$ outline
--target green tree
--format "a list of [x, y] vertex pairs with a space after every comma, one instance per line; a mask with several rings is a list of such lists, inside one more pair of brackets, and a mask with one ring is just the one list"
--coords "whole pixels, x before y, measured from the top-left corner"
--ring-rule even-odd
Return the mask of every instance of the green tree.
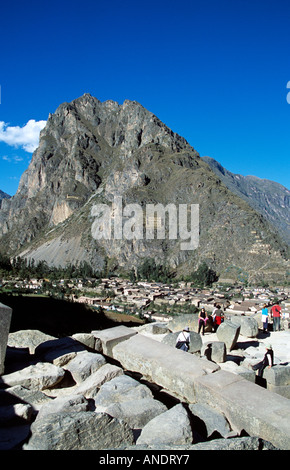
[[205, 286], [210, 286], [219, 279], [215, 271], [208, 267], [206, 263], [204, 261], [198, 268], [196, 271], [192, 272], [188, 279], [198, 285]]

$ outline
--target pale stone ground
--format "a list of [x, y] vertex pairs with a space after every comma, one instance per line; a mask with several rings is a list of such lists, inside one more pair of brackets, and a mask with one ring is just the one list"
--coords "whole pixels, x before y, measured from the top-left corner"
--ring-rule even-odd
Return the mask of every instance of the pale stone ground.
[[[274, 352], [274, 363], [277, 364], [290, 362], [290, 330], [284, 330], [286, 331], [270, 332], [267, 335], [260, 332], [259, 333], [257, 338], [248, 338], [241, 335], [239, 337], [236, 346], [232, 351], [228, 352], [227, 361], [234, 360], [234, 356], [246, 358], [249, 363], [254, 364], [258, 362], [263, 358], [266, 351], [266, 345], [271, 345]], [[162, 341], [164, 334], [158, 335], [152, 334], [141, 327], [136, 328], [139, 334], [143, 334], [157, 341]], [[220, 341], [215, 333], [206, 333], [202, 338], [203, 343], [214, 341]]]

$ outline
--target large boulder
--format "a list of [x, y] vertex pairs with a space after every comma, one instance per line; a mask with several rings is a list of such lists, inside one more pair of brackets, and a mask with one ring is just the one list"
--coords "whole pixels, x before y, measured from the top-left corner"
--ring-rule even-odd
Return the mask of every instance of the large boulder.
[[168, 328], [168, 324], [164, 322], [153, 322], [140, 326], [142, 327], [138, 327], [138, 332], [143, 333], [148, 333], [154, 335], [161, 335], [165, 334], [170, 333], [170, 329]]
[[289, 399], [290, 399], [290, 364], [281, 365], [283, 364], [279, 364], [270, 368], [266, 368], [264, 371], [263, 376], [266, 381], [267, 385], [267, 389], [272, 391]]
[[245, 379], [255, 383], [256, 378], [256, 374], [254, 370], [253, 371], [251, 367], [248, 367], [243, 363], [240, 365], [231, 360], [229, 360], [224, 363], [220, 365], [221, 369], [240, 376]]
[[64, 369], [69, 371], [76, 383], [80, 383], [87, 379], [90, 375], [98, 370], [102, 366], [106, 364], [106, 359], [101, 354], [85, 351], [77, 353], [75, 357], [67, 364], [63, 366]]
[[283, 386], [290, 385], [290, 364], [285, 365], [279, 364], [277, 364], [270, 368], [266, 368], [263, 375], [267, 382], [277, 386]]
[[126, 401], [119, 403], [113, 403], [107, 406], [103, 411], [109, 414], [109, 415], [125, 421], [133, 429], [142, 429], [149, 422], [156, 417], [167, 411], [167, 407], [159, 401], [153, 398], [144, 398], [139, 400], [131, 401]]
[[29, 366], [21, 370], [2, 376], [3, 383], [11, 387], [15, 385], [22, 385], [23, 387], [36, 389], [37, 390], [42, 390], [51, 388], [58, 384], [63, 378], [66, 372], [61, 368], [49, 363], [42, 363], [40, 362], [34, 365]]
[[112, 357], [112, 351], [113, 347], [123, 341], [127, 340], [138, 333], [131, 328], [122, 325], [114, 327], [103, 330], [92, 331], [92, 333], [96, 339], [101, 342], [102, 351], [104, 355]]
[[113, 403], [120, 403], [128, 401], [134, 401], [146, 398], [153, 398], [153, 395], [150, 389], [146, 385], [142, 384], [136, 380], [129, 376], [125, 375], [120, 375], [105, 383], [101, 387], [95, 398], [95, 406], [108, 406]]
[[124, 373], [122, 368], [111, 364], [106, 364], [102, 366], [97, 370], [93, 373], [85, 380], [75, 389], [75, 393], [84, 395], [87, 398], [94, 398], [103, 384], [117, 376], [121, 375]]
[[190, 404], [189, 409], [193, 416], [194, 429], [197, 429], [199, 421], [202, 421], [205, 431], [205, 438], [212, 438], [213, 435], [218, 434], [223, 437], [229, 437], [231, 434], [231, 429], [229, 424], [227, 420], [224, 415], [220, 412], [216, 410], [205, 404], [199, 403], [194, 404]]
[[143, 429], [137, 441], [137, 445], [152, 445], [150, 444], [159, 445], [183, 445], [192, 443], [193, 437], [190, 421], [187, 412], [181, 403], [172, 408], [151, 420]]
[[233, 349], [235, 347], [240, 331], [240, 326], [233, 323], [233, 322], [226, 320], [219, 326], [216, 333], [219, 340], [220, 341], [224, 342], [226, 346], [229, 351]]
[[130, 428], [127, 423], [123, 422], [104, 413], [97, 413], [90, 411], [82, 412], [58, 413], [48, 414], [42, 419], [37, 420], [32, 424], [31, 429], [32, 434], [28, 444], [24, 446], [24, 450], [92, 450], [115, 449], [128, 445], [132, 445], [134, 441], [133, 432]]
[[236, 316], [231, 317], [231, 321], [235, 324], [239, 325], [240, 327], [240, 333], [241, 335], [246, 337], [253, 338], [257, 337], [258, 333], [258, 323], [256, 319], [252, 317], [244, 316], [240, 316], [236, 315]]
[[168, 328], [173, 332], [177, 332], [182, 331], [185, 327], [189, 327], [190, 331], [197, 331], [198, 327], [198, 315], [196, 314], [182, 314], [184, 315], [179, 315], [174, 317], [173, 319], [168, 322]]
[[86, 346], [81, 343], [75, 339], [71, 337], [64, 337], [62, 338], [49, 340], [42, 343], [38, 345], [35, 349], [35, 355], [44, 362], [54, 362], [56, 359], [61, 357], [61, 356], [86, 350]]
[[46, 334], [38, 330], [31, 329], [27, 330], [21, 330], [14, 332], [10, 333], [8, 339], [8, 346], [18, 348], [28, 348], [31, 355], [35, 353], [35, 349], [41, 344], [47, 341], [56, 340], [58, 339], [54, 337]]
[[84, 396], [80, 395], [70, 395], [68, 396], [55, 398], [54, 400], [50, 401], [43, 405], [37, 415], [36, 420], [42, 419], [46, 416], [50, 414], [61, 413], [67, 413], [85, 411], [89, 411], [90, 406], [88, 400]]
[[226, 346], [224, 342], [220, 341], [209, 341], [205, 343], [203, 343], [201, 350], [201, 355], [205, 356], [207, 359], [217, 363], [222, 363], [226, 361]]
[[25, 387], [21, 385], [15, 385], [4, 390], [0, 390], [0, 404], [7, 405], [20, 403], [24, 403], [28, 404], [32, 406], [35, 412], [38, 412], [43, 405], [48, 402], [53, 401], [53, 398], [49, 396], [43, 392], [39, 390], [31, 389]]
[[[178, 315], [168, 322], [168, 328], [173, 332], [182, 331], [187, 325], [191, 331], [198, 331], [198, 316], [197, 312], [192, 314], [188, 314]], [[213, 327], [213, 321], [211, 315], [209, 315], [207, 323], [206, 322], [205, 332], [211, 332]]]
[[167, 410], [166, 406], [157, 400], [155, 400], [151, 391], [146, 385], [140, 383], [131, 377], [126, 375], [116, 377], [102, 385], [98, 393], [95, 398], [96, 411], [103, 411], [116, 418], [125, 420], [129, 424], [131, 428], [138, 429], [143, 428], [151, 419]]
[[102, 347], [100, 339], [96, 338], [95, 337], [92, 333], [76, 333], [71, 336], [73, 340], [75, 340], [82, 344], [87, 348], [90, 350], [93, 350], [98, 352], [102, 352]]

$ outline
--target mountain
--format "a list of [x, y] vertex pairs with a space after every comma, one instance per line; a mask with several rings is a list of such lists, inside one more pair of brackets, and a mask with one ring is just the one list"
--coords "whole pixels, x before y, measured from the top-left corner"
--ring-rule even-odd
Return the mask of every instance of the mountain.
[[0, 191], [0, 207], [1, 209], [2, 200], [5, 199], [9, 199], [11, 196], [1, 190]]
[[[178, 274], [188, 274], [204, 261], [222, 277], [234, 278], [243, 274], [249, 279], [277, 279], [284, 280], [288, 269], [287, 245], [281, 238], [277, 230], [259, 213], [244, 200], [228, 189], [185, 139], [172, 131], [154, 115], [137, 102], [127, 100], [121, 105], [113, 101], [101, 102], [87, 93], [70, 103], [62, 103], [54, 113], [49, 115], [46, 126], [40, 133], [40, 141], [27, 170], [23, 173], [16, 195], [3, 201], [0, 213], [0, 250], [12, 256], [19, 255], [37, 260], [45, 260], [48, 264], [57, 266], [87, 261], [96, 269], [103, 269], [105, 265], [111, 270], [120, 269], [127, 272], [149, 259], [154, 259], [156, 263], [165, 264]], [[117, 237], [110, 239], [96, 239], [92, 234], [95, 220], [94, 211], [96, 207], [111, 207], [117, 197], [122, 198], [123, 207], [130, 208], [129, 203], [137, 205], [145, 211], [149, 204], [173, 205], [179, 208], [181, 203], [189, 210], [191, 204], [199, 204], [199, 244], [197, 249], [181, 249], [181, 236], [170, 239], [166, 227], [166, 236], [160, 239]], [[123, 214], [122, 223], [128, 222], [128, 214]], [[119, 218], [114, 214], [114, 223]]]
[[280, 184], [266, 179], [262, 179], [255, 176], [245, 176], [232, 173], [226, 169], [218, 162], [214, 159], [210, 157], [202, 157], [202, 159], [208, 163], [211, 168], [226, 186], [233, 192], [243, 199], [256, 210], [268, 219], [270, 223], [277, 228], [280, 234], [289, 246], [290, 244], [290, 191]]

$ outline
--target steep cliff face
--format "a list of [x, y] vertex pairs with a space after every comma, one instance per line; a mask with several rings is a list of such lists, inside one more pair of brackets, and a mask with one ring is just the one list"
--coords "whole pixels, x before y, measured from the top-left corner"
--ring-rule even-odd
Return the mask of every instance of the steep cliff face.
[[[63, 103], [48, 119], [47, 124], [41, 133], [39, 146], [22, 178], [16, 196], [3, 202], [0, 212], [0, 248], [13, 255], [19, 254], [36, 260], [45, 259], [49, 264], [60, 265], [86, 260], [96, 268], [102, 268], [106, 258], [114, 265], [130, 269], [149, 257], [166, 264], [178, 272], [186, 272], [196, 268], [201, 261], [205, 261], [221, 274], [234, 266], [247, 272], [250, 276], [283, 277], [287, 269], [286, 248], [276, 232], [267, 221], [244, 201], [227, 189], [194, 149], [181, 137], [173, 132], [155, 116], [136, 102], [125, 101], [122, 106], [112, 101], [102, 102], [87, 94], [69, 103]], [[92, 208], [100, 203], [111, 207], [117, 197], [122, 198], [123, 207], [129, 204], [137, 204], [144, 209], [149, 204], [199, 205], [199, 225], [200, 235], [198, 248], [193, 250], [180, 250], [180, 238], [146, 239], [145, 232], [143, 238], [136, 239], [118, 238], [96, 240], [92, 235], [93, 218]], [[128, 222], [128, 215], [123, 214], [122, 223]]]

